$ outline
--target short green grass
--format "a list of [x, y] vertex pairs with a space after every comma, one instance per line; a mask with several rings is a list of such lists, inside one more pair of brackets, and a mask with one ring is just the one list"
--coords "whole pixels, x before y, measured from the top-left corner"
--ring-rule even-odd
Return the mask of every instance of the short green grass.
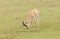
[[[60, 39], [60, 0], [0, 0], [0, 39]], [[25, 18], [28, 12], [34, 8], [38, 8], [36, 9], [40, 10], [40, 15], [39, 22], [37, 28], [36, 25], [33, 23], [31, 24], [31, 28], [29, 30], [25, 28], [22, 24], [22, 21], [26, 19]]]

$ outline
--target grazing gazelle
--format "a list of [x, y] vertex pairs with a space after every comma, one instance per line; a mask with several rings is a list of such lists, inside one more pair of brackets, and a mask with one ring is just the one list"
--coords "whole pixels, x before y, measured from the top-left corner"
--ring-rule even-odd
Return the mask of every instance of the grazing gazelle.
[[27, 20], [25, 21], [23, 21], [23, 25], [27, 28], [30, 28], [30, 24], [32, 23], [33, 19], [37, 25], [39, 15], [39, 11], [37, 9], [33, 9], [33, 10], [29, 12], [27, 16]]

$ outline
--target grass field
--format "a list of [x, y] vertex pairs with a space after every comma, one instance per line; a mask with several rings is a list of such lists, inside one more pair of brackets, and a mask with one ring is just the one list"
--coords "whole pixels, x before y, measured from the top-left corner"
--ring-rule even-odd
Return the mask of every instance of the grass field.
[[[0, 39], [60, 39], [60, 0], [0, 0]], [[23, 20], [25, 20], [26, 15], [27, 15], [28, 11], [32, 10], [33, 8], [37, 8], [38, 10], [40, 10], [41, 13], [40, 13], [40, 18], [39, 19], [38, 27], [36, 28], [35, 24], [33, 22], [31, 26], [31, 29], [29, 30], [27, 29], [22, 25], [22, 23], [21, 23]], [[18, 19], [17, 19], [18, 18]], [[36, 30], [37, 29], [37, 30]]]

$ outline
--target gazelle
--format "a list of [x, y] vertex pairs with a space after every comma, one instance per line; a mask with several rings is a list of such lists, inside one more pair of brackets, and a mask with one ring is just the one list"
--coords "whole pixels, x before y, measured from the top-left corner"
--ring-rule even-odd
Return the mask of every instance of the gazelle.
[[36, 9], [34, 9], [30, 11], [27, 15], [27, 20], [25, 21], [23, 21], [23, 25], [27, 28], [30, 28], [30, 24], [32, 23], [33, 19], [37, 25], [39, 15], [39, 11]]

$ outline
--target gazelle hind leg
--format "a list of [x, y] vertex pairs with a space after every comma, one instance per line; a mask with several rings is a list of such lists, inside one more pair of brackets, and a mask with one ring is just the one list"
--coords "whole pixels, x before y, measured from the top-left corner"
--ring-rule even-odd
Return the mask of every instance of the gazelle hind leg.
[[38, 15], [34, 17], [35, 24], [37, 25], [38, 23]]

